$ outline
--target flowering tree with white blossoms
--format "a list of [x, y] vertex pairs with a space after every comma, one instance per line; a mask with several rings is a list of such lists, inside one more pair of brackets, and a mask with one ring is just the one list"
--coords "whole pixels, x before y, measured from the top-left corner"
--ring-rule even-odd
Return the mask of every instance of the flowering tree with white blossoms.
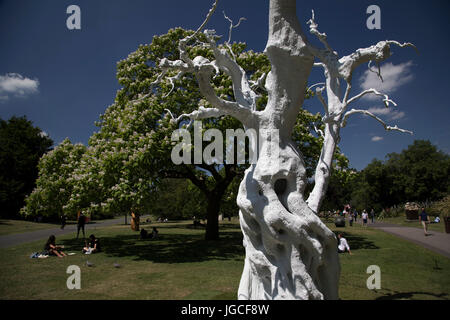
[[58, 218], [64, 212], [70, 216], [75, 217], [76, 212], [72, 211], [62, 210], [67, 203], [71, 195], [75, 180], [73, 173], [80, 163], [82, 157], [86, 151], [86, 147], [81, 144], [72, 144], [67, 137], [55, 148], [42, 156], [38, 164], [39, 174], [36, 184], [36, 188], [32, 192], [26, 199], [26, 205], [21, 210], [22, 215], [28, 216], [35, 216], [39, 214], [52, 218]]
[[[200, 104], [203, 108], [213, 110], [210, 103], [204, 99], [199, 89], [195, 78], [191, 76], [177, 77], [177, 73], [159, 66], [158, 62], [163, 59], [176, 59], [180, 54], [177, 42], [195, 33], [178, 28], [171, 29], [166, 35], [154, 37], [151, 44], [141, 46], [118, 64], [117, 78], [122, 87], [117, 93], [114, 103], [108, 107], [98, 124], [100, 130], [91, 137], [88, 149], [74, 175], [76, 183], [67, 207], [72, 210], [81, 209], [88, 212], [107, 214], [127, 213], [132, 209], [143, 213], [151, 211], [153, 194], [158, 193], [161, 181], [166, 178], [187, 179], [202, 192], [207, 200], [206, 211], [207, 222], [205, 238], [209, 240], [219, 238], [218, 217], [223, 201], [227, 194], [237, 193], [232, 182], [238, 177], [242, 178], [246, 165], [233, 163], [218, 164], [214, 163], [187, 164], [175, 165], [171, 160], [171, 155], [175, 142], [171, 141], [173, 130], [184, 127], [193, 132], [192, 126], [187, 126], [189, 117], [181, 116], [179, 122], [172, 119], [173, 115], [186, 115], [195, 113]], [[314, 127], [322, 127], [320, 114], [314, 115], [302, 109], [295, 120], [293, 140], [302, 151], [305, 158], [308, 178], [312, 176], [315, 164], [319, 156], [322, 139], [312, 134]], [[270, 69], [269, 61], [264, 54], [245, 50], [245, 43], [228, 43], [221, 47], [230, 51], [251, 79], [253, 87], [258, 96], [256, 108], [263, 108], [267, 101], [267, 92], [258, 85]], [[222, 71], [212, 81], [213, 88], [222, 98], [233, 99], [234, 95], [231, 77]], [[202, 124], [204, 130], [212, 128], [219, 130], [225, 135], [226, 129], [236, 129], [241, 127], [240, 123], [231, 117], [203, 119]], [[197, 45], [187, 48], [188, 54], [193, 57], [200, 55], [214, 59], [214, 52], [207, 43], [207, 37], [199, 33]], [[169, 81], [161, 81], [163, 72], [169, 76]], [[337, 152], [339, 159], [346, 159]], [[208, 143], [203, 142], [202, 148]]]
[[[389, 57], [391, 45], [410, 46], [393, 41], [383, 41], [374, 46], [358, 50], [351, 55], [339, 58], [326, 42], [326, 36], [318, 31], [313, 17], [310, 22], [310, 31], [322, 41], [326, 49], [318, 49], [308, 42], [297, 19], [295, 0], [270, 0], [269, 19], [269, 34], [265, 52], [271, 64], [270, 72], [266, 76], [259, 78], [258, 85], [265, 87], [268, 93], [268, 100], [263, 109], [256, 108], [258, 95], [245, 71], [239, 64], [230, 48], [217, 47], [215, 33], [211, 29], [202, 31], [217, 6], [217, 0], [204, 21], [196, 32], [179, 41], [179, 55], [177, 59], [163, 58], [158, 65], [163, 71], [157, 81], [161, 81], [168, 72], [176, 70], [177, 74], [168, 78], [170, 82], [188, 75], [195, 76], [200, 90], [211, 106], [207, 108], [203, 107], [174, 119], [178, 121], [185, 116], [192, 119], [217, 118], [227, 115], [239, 120], [246, 128], [254, 129], [260, 137], [257, 163], [250, 165], [240, 186], [237, 202], [240, 209], [240, 220], [246, 252], [245, 263], [238, 294], [239, 299], [337, 299], [340, 269], [335, 235], [321, 222], [316, 213], [324, 196], [331, 169], [331, 163], [339, 137], [338, 128], [344, 126], [348, 116], [354, 113], [370, 113], [359, 110], [344, 111], [350, 103], [369, 93], [380, 94], [371, 89], [349, 99], [352, 73], [357, 66], [372, 61], [378, 63]], [[303, 198], [307, 179], [303, 157], [292, 140], [292, 132], [303, 103], [308, 78], [316, 57], [321, 61], [316, 64], [325, 67], [328, 103], [323, 102], [326, 110], [323, 120], [326, 126], [324, 136], [325, 140], [315, 176], [315, 187], [308, 199]], [[234, 100], [219, 95], [210, 82], [221, 71], [232, 79]], [[198, 55], [192, 58], [188, 53], [189, 48], [195, 47], [199, 35], [205, 36], [209, 47], [213, 50], [214, 57]], [[339, 82], [343, 78], [347, 84], [345, 94], [341, 99]], [[381, 121], [387, 130], [400, 130], [396, 127], [389, 127]], [[391, 102], [390, 98], [385, 97], [386, 106]], [[279, 132], [278, 138], [273, 136], [273, 132]]]

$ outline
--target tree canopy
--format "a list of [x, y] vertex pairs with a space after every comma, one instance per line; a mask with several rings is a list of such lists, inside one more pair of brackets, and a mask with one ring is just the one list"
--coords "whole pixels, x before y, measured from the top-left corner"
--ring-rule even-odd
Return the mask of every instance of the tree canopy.
[[[246, 165], [208, 163], [175, 165], [171, 160], [171, 153], [175, 143], [170, 139], [174, 130], [183, 127], [192, 133], [193, 129], [186, 120], [174, 121], [174, 117], [194, 112], [199, 106], [210, 107], [209, 103], [203, 99], [194, 77], [177, 78], [174, 73], [168, 72], [164, 81], [157, 81], [162, 72], [157, 63], [163, 58], [175, 58], [179, 56], [178, 41], [193, 32], [177, 28], [164, 35], [154, 37], [151, 44], [143, 45], [117, 64], [117, 78], [122, 87], [117, 93], [113, 104], [109, 106], [96, 124], [100, 129], [89, 138], [89, 146], [84, 150], [65, 141], [55, 153], [42, 159], [41, 172], [37, 190], [30, 198], [28, 209], [37, 212], [37, 202], [42, 205], [41, 210], [56, 215], [57, 209], [44, 204], [42, 198], [51, 199], [58, 197], [53, 203], [69, 214], [82, 210], [97, 217], [128, 212], [132, 210], [143, 213], [155, 212], [155, 197], [168, 198], [183, 195], [185, 203], [187, 197], [202, 198], [198, 203], [204, 203], [208, 224], [212, 223], [211, 238], [217, 238], [217, 216], [225, 210], [238, 210], [234, 199]], [[324, 139], [315, 134], [315, 128], [323, 128], [320, 114], [314, 115], [303, 109], [298, 116], [292, 139], [303, 154], [308, 177], [312, 178]], [[231, 49], [237, 61], [255, 82], [271, 68], [266, 55], [246, 49], [245, 43], [232, 43]], [[224, 133], [226, 129], [242, 128], [240, 122], [228, 116], [202, 120], [203, 131], [214, 127]], [[233, 99], [233, 92], [231, 78], [220, 71], [213, 79], [214, 88], [220, 96]], [[59, 162], [54, 157], [61, 158], [56, 154], [64, 154], [73, 161], [65, 164], [74, 170], [60, 173], [61, 180], [53, 179], [47, 164]], [[211, 48], [200, 45], [189, 47], [189, 54], [193, 57], [200, 54], [206, 57], [212, 57]], [[180, 190], [174, 185], [176, 180], [166, 179], [180, 179], [181, 186], [190, 185], [189, 192], [162, 195], [167, 189]], [[69, 181], [64, 196], [48, 195], [59, 188], [59, 181]], [[258, 105], [262, 108], [267, 100], [267, 94], [263, 88], [257, 88], [260, 95]], [[337, 163], [342, 167], [348, 165], [348, 160], [337, 150]], [[208, 142], [202, 141], [202, 150]], [[305, 92], [308, 98], [311, 93]]]
[[0, 195], [1, 217], [18, 217], [20, 208], [23, 206], [25, 196], [33, 190], [38, 173], [37, 165], [42, 155], [48, 151], [54, 142], [38, 127], [34, 126], [32, 122], [25, 117], [18, 117], [14, 116], [7, 121], [0, 119]]
[[[38, 178], [36, 182], [36, 187], [30, 195], [26, 199], [26, 204], [21, 211], [24, 216], [33, 216], [40, 215], [55, 220], [63, 213], [63, 208], [67, 203], [72, 192], [76, 177], [72, 175], [75, 169], [79, 164], [81, 158], [86, 151], [86, 147], [81, 144], [77, 144], [73, 145], [67, 137], [60, 145], [43, 155], [38, 164], [39, 174]], [[72, 218], [76, 218], [76, 212], [65, 212]]]
[[434, 201], [440, 199], [450, 192], [450, 156], [438, 150], [436, 146], [432, 145], [430, 141], [417, 140], [400, 153], [393, 153], [386, 155], [386, 161], [374, 160], [363, 170], [359, 174], [357, 181], [354, 186], [352, 197], [352, 201], [357, 207], [364, 208], [374, 207], [377, 210], [399, 204], [412, 201], [419, 202]]

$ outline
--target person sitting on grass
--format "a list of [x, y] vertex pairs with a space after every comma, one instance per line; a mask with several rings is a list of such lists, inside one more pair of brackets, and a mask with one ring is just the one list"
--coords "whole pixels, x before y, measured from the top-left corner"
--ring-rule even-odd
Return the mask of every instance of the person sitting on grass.
[[142, 230], [141, 228], [140, 235], [140, 239], [142, 240], [147, 238], [148, 236], [148, 232], [143, 228]]
[[157, 238], [158, 234], [158, 231], [156, 227], [153, 227], [152, 234], [151, 233], [151, 238], [153, 239]]
[[350, 248], [347, 241], [342, 235], [340, 232], [338, 235], [339, 244], [338, 247], [338, 253], [345, 253], [347, 250], [351, 256], [352, 254]]
[[99, 239], [94, 236], [96, 235], [91, 234], [89, 237], [89, 243], [85, 242], [85, 246], [82, 251], [85, 254], [89, 254], [96, 253], [100, 251], [101, 251]]
[[57, 257], [61, 258], [65, 256], [67, 255], [62, 251], [62, 246], [58, 246], [54, 243], [56, 243], [56, 239], [54, 235], [51, 235], [48, 239], [45, 245], [44, 250], [49, 255], [57, 256]]

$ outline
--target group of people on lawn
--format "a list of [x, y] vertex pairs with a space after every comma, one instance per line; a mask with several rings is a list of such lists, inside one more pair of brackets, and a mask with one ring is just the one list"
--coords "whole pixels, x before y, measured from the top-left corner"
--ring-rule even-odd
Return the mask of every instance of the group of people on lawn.
[[[61, 250], [65, 247], [56, 245], [56, 237], [52, 234], [48, 239], [44, 247], [44, 251], [47, 255], [56, 256], [61, 258], [67, 255]], [[100, 243], [100, 239], [96, 238], [94, 234], [89, 235], [89, 240], [85, 240], [85, 245], [82, 250], [82, 253], [87, 254], [92, 254], [101, 251]], [[83, 234], [83, 239], [85, 239], [85, 225], [87, 221], [87, 217], [80, 211], [78, 211], [77, 220], [77, 240], [79, 236], [81, 230]], [[152, 231], [153, 232], [149, 233], [144, 229], [141, 230], [140, 235], [141, 239], [154, 239], [158, 236], [158, 231], [156, 227], [153, 227]], [[138, 231], [139, 229], [139, 215], [132, 214], [132, 229]], [[67, 222], [67, 218], [64, 213], [61, 217], [61, 229], [65, 229], [64, 228]]]
[[[340, 215], [348, 218], [350, 226], [352, 226], [353, 222], [357, 222], [358, 217], [359, 213], [356, 209], [352, 209], [349, 205], [344, 206], [344, 210], [338, 213]], [[372, 223], [376, 222], [375, 221], [375, 213], [374, 209], [371, 209], [370, 214], [364, 209], [361, 214], [361, 218], [364, 226], [367, 226], [368, 221], [370, 216], [370, 218]]]
[[[55, 236], [51, 235], [46, 242], [44, 250], [50, 255], [53, 255], [59, 257], [63, 257], [67, 255], [62, 250], [64, 246], [58, 246], [55, 244], [56, 240]], [[99, 239], [95, 237], [92, 233], [89, 237], [89, 242], [85, 240], [85, 247], [81, 250], [85, 254], [92, 254], [100, 251], [100, 244]], [[352, 254], [348, 242], [340, 232], [338, 235], [338, 252], [341, 253], [349, 252], [350, 256]], [[348, 217], [351, 226], [354, 220], [356, 223], [358, 216], [357, 209], [351, 210], [350, 206], [345, 206], [343, 211], [339, 214]], [[77, 222], [77, 240], [79, 236], [80, 230], [83, 232], [83, 238], [85, 238], [85, 228], [86, 218], [82, 212], [79, 212]], [[423, 207], [419, 216], [419, 220], [423, 226], [425, 236], [427, 236], [427, 226], [430, 222], [424, 208]], [[141, 230], [140, 235], [141, 239], [156, 238], [158, 234], [156, 227], [153, 227], [152, 233], [149, 234], [145, 229]], [[132, 230], [139, 230], [139, 216], [132, 213]], [[363, 225], [367, 225], [369, 215], [366, 210], [363, 210], [361, 217], [363, 221]], [[66, 218], [65, 215], [61, 218], [62, 224], [61, 229], [63, 229], [66, 223]], [[374, 222], [375, 212], [372, 208], [370, 215], [373, 224]]]
[[[419, 222], [422, 224], [425, 236], [428, 236], [428, 224], [433, 223], [439, 223], [440, 221], [439, 217], [437, 217], [432, 223], [430, 220], [427, 213], [426, 212], [424, 207], [421, 208], [421, 212], [419, 215]], [[339, 240], [338, 249], [338, 253], [342, 253], [349, 252], [350, 256], [352, 254], [348, 243], [341, 233], [339, 233], [338, 236], [338, 242]], [[363, 224], [367, 225], [368, 214], [367, 213], [365, 209], [362, 214]], [[373, 223], [374, 212], [372, 208], [371, 215], [372, 221]], [[351, 219], [353, 220], [353, 213], [350, 212]], [[356, 210], [355, 209], [356, 214], [355, 216], [355, 220], [356, 222], [357, 214]], [[344, 216], [345, 214], [346, 208], [345, 210], [344, 208]]]

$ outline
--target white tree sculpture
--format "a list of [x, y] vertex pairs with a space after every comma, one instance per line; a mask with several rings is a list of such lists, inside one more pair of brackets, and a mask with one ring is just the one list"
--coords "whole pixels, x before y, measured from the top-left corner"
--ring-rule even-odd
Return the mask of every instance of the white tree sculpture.
[[[367, 110], [355, 109], [347, 110], [349, 105], [368, 94], [373, 94], [382, 97], [386, 108], [391, 104], [397, 106], [387, 95], [383, 94], [372, 88], [364, 91], [350, 98], [353, 71], [362, 64], [368, 63], [369, 70], [375, 72], [383, 81], [380, 70], [380, 63], [391, 56], [390, 46], [395, 45], [402, 47], [416, 47], [410, 43], [400, 43], [396, 41], [381, 41], [368, 48], [359, 49], [350, 55], [339, 58], [338, 53], [332, 49], [328, 43], [326, 34], [318, 31], [318, 25], [315, 21], [313, 10], [312, 17], [308, 22], [310, 26], [310, 33], [317, 37], [325, 47], [325, 49], [319, 49], [309, 45], [310, 52], [321, 61], [314, 64], [324, 69], [326, 82], [315, 85], [309, 88], [316, 86], [316, 96], [324, 106], [325, 112], [323, 119], [325, 126], [324, 132], [317, 130], [324, 139], [324, 143], [315, 173], [315, 185], [307, 200], [308, 205], [313, 211], [317, 212], [325, 195], [331, 171], [332, 161], [336, 146], [340, 139], [340, 129], [346, 126], [347, 118], [354, 114], [364, 114], [374, 118], [382, 124], [387, 131], [393, 130], [411, 134], [413, 132], [393, 126], [389, 126], [382, 120]], [[346, 88], [343, 96], [342, 96], [340, 79], [345, 80]], [[370, 67], [371, 62], [375, 62], [378, 66], [378, 71], [373, 71]], [[326, 90], [326, 100], [321, 93]]]
[[[385, 41], [366, 49], [359, 49], [352, 55], [339, 59], [327, 44], [325, 35], [319, 33], [313, 19], [311, 21], [311, 30], [326, 46], [325, 50], [318, 49], [309, 44], [296, 17], [296, 0], [270, 0], [269, 33], [265, 51], [271, 63], [271, 71], [254, 82], [248, 80], [246, 73], [236, 61], [228, 41], [224, 47], [217, 47], [215, 31], [205, 30], [208, 45], [214, 52], [214, 62], [200, 56], [191, 59], [187, 51], [188, 45], [204, 28], [217, 6], [217, 0], [202, 24], [195, 33], [179, 41], [180, 58], [174, 62], [163, 58], [159, 64], [163, 72], [154, 83], [159, 83], [170, 70], [179, 70], [176, 75], [167, 79], [171, 84], [188, 72], [195, 75], [202, 93], [213, 107], [209, 108], [202, 107], [190, 114], [185, 114], [173, 119], [177, 121], [184, 117], [199, 119], [228, 115], [240, 120], [246, 129], [254, 129], [260, 137], [257, 163], [250, 165], [240, 186], [237, 201], [240, 211], [240, 221], [246, 252], [245, 264], [238, 292], [238, 299], [337, 299], [340, 270], [336, 237], [316, 215], [321, 201], [325, 194], [332, 158], [339, 135], [339, 130], [352, 113], [368, 111], [354, 110], [344, 113], [347, 105], [368, 93], [380, 94], [374, 90], [366, 91], [348, 100], [352, 71], [362, 63], [372, 61], [379, 62], [389, 56], [389, 45], [398, 43], [391, 41]], [[292, 131], [304, 100], [309, 75], [314, 64], [315, 57], [319, 58], [326, 71], [328, 103], [319, 95], [325, 106], [325, 141], [316, 175], [316, 187], [307, 202], [303, 194], [307, 181], [304, 162], [300, 153], [291, 139]], [[210, 79], [219, 72], [227, 74], [232, 80], [235, 101], [226, 100], [217, 95]], [[256, 110], [257, 93], [253, 90], [256, 86], [264, 87], [268, 94], [268, 103], [263, 111]], [[339, 98], [339, 78], [343, 78], [348, 84], [344, 99]], [[230, 34], [235, 25], [226, 17], [230, 22]], [[279, 132], [278, 138], [273, 138], [272, 132]], [[392, 103], [386, 95], [385, 102]], [[385, 126], [387, 130], [399, 129]]]

